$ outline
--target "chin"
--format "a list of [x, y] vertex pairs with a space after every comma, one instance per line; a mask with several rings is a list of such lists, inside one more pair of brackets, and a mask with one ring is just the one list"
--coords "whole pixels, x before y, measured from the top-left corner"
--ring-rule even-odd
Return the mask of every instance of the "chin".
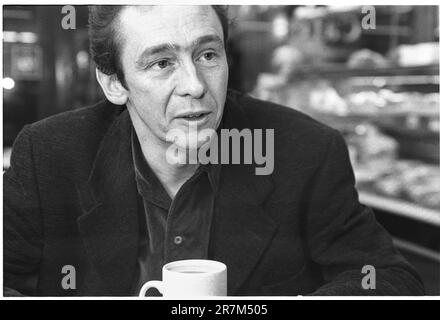
[[192, 140], [191, 142], [190, 140], [187, 146], [187, 149], [191, 151], [197, 150], [205, 144], [208, 142], [204, 140]]

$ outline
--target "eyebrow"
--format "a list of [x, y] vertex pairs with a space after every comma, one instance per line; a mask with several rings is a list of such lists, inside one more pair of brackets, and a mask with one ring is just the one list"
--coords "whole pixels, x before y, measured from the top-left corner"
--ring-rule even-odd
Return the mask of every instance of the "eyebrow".
[[[169, 51], [176, 50], [180, 50], [182, 47], [176, 44], [166, 43], [165, 44], [161, 44], [147, 48], [143, 51], [139, 58], [136, 62], [137, 65], [141, 65], [147, 57], [153, 55]], [[192, 48], [208, 43], [213, 42], [219, 45], [223, 48], [224, 46], [222, 39], [217, 35], [211, 34], [213, 35], [208, 35], [202, 36], [196, 39], [191, 43], [190, 48]]]

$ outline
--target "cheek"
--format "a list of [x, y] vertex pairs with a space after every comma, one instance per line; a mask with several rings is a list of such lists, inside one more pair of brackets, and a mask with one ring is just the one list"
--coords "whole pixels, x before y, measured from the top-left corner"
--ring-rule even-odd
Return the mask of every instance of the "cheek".
[[212, 95], [214, 96], [218, 103], [224, 100], [225, 95], [226, 97], [226, 92], [228, 80], [228, 67], [220, 67], [216, 69], [207, 70], [205, 74], [205, 78], [207, 82], [210, 89]]
[[168, 103], [172, 90], [166, 88], [170, 88], [166, 83], [152, 80], [148, 81], [141, 81], [137, 82], [135, 86], [132, 87], [130, 97], [131, 100], [141, 114], [145, 117], [153, 118], [155, 121], [164, 122], [164, 116], [166, 112]]

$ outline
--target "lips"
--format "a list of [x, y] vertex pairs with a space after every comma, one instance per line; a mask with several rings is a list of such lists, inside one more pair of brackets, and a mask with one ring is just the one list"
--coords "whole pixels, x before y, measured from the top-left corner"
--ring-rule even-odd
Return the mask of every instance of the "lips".
[[197, 112], [187, 112], [177, 116], [176, 118], [184, 119], [190, 121], [203, 119], [205, 117], [212, 112], [206, 111], [199, 111]]

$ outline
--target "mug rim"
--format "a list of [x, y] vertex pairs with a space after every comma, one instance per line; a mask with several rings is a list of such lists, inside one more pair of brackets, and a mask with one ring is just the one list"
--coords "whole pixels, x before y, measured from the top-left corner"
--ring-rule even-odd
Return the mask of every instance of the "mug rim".
[[215, 270], [205, 273], [210, 274], [217, 273], [225, 271], [227, 268], [225, 264], [219, 261], [206, 259], [182, 259], [184, 260], [179, 260], [170, 262], [164, 265], [162, 270], [168, 272], [172, 273], [181, 274], [182, 272], [170, 270], [170, 268], [178, 266], [186, 266], [192, 263], [194, 264], [215, 267]]

